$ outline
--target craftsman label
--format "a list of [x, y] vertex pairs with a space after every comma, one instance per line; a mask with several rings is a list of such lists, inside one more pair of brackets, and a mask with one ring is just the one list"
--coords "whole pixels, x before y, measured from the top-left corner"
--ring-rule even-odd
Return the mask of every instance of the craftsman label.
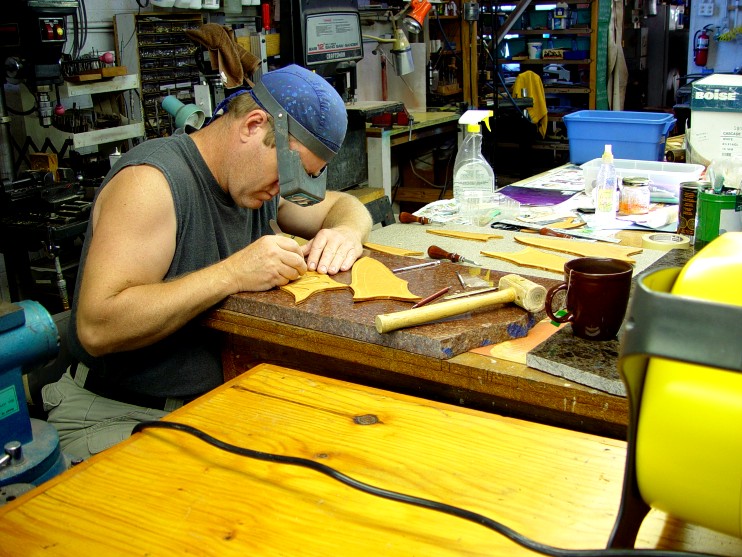
[[0, 420], [4, 419], [18, 412], [19, 408], [18, 398], [14, 386], [12, 385], [0, 390]]

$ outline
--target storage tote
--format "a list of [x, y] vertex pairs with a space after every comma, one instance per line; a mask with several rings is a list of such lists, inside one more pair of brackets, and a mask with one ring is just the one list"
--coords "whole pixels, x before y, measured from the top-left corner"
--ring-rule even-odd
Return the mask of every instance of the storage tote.
[[578, 165], [602, 156], [605, 144], [612, 144], [614, 158], [636, 160], [663, 161], [667, 134], [677, 121], [671, 114], [650, 112], [612, 111], [602, 110], [584, 110], [565, 115], [564, 120], [566, 125], [570, 151], [570, 162]]

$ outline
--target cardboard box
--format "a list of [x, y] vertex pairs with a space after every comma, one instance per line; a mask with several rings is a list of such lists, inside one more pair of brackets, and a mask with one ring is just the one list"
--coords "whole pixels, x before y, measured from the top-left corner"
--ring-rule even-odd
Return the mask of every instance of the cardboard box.
[[691, 108], [691, 127], [686, 131], [691, 162], [707, 165], [714, 159], [729, 157], [742, 153], [742, 76], [727, 74], [713, 74], [692, 83]]

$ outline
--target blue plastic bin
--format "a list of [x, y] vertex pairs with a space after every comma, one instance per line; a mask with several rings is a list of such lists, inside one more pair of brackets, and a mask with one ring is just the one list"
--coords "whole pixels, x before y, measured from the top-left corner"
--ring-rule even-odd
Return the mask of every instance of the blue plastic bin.
[[570, 163], [581, 164], [600, 157], [603, 153], [605, 144], [611, 144], [615, 159], [658, 161], [664, 161], [665, 145], [668, 132], [674, 125], [676, 120], [671, 114], [647, 112], [585, 110], [564, 115], [570, 150]]

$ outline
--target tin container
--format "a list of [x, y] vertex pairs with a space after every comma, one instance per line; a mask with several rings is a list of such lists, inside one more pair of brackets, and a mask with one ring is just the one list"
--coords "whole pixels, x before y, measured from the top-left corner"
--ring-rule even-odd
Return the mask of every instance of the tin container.
[[710, 181], [691, 181], [689, 182], [683, 182], [679, 184], [679, 208], [677, 233], [685, 235], [692, 239], [695, 235], [697, 211], [698, 192], [711, 187]]
[[626, 215], [645, 214], [649, 212], [650, 200], [650, 194], [649, 179], [645, 177], [624, 177], [622, 181], [622, 187], [620, 196], [619, 209], [620, 213]]
[[696, 249], [701, 248], [725, 232], [742, 230], [742, 196], [738, 190], [724, 188], [721, 193], [714, 193], [712, 189], [706, 189], [699, 191], [698, 198], [697, 218], [694, 243]]
[[665, 159], [667, 162], [686, 163], [686, 153], [685, 149], [668, 149], [665, 153]]

